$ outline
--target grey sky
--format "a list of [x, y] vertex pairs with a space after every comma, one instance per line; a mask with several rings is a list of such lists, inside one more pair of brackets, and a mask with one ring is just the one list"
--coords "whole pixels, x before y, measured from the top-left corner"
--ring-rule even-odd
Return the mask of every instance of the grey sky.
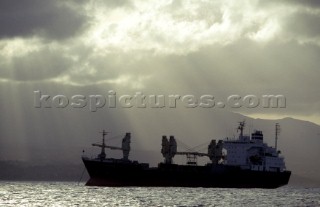
[[287, 109], [282, 111], [243, 111], [243, 113], [259, 116], [265, 114], [276, 117], [291, 116], [306, 119], [320, 123], [319, 69], [320, 17], [318, 1], [309, 0], [279, 1], [184, 1], [163, 1], [159, 2], [143, 1], [49, 1], [31, 0], [19, 1], [5, 0], [0, 2], [1, 17], [0, 44], [0, 80], [4, 85], [9, 82], [13, 85], [22, 83], [43, 85], [50, 84], [64, 84], [67, 91], [69, 86], [77, 86], [96, 85], [103, 88], [118, 90], [142, 90], [148, 93], [163, 92], [167, 93], [180, 92], [194, 94], [209, 93], [216, 96], [226, 97], [235, 93], [244, 94], [284, 94], [287, 98]]

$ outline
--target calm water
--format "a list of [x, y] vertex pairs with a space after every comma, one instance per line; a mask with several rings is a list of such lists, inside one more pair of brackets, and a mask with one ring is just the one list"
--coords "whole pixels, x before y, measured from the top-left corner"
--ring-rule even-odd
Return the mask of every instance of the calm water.
[[302, 188], [284, 187], [272, 190], [266, 189], [215, 189], [193, 188], [138, 188], [134, 187], [128, 188], [110, 188], [86, 187], [82, 182], [79, 186], [77, 183], [55, 182], [56, 183], [45, 182], [0, 182], [0, 206], [269, 206], [320, 206], [320, 188]]

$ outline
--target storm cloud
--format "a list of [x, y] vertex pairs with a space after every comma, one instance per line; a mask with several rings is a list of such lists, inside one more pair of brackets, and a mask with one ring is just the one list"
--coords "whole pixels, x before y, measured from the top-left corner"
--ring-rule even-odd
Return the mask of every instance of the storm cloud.
[[0, 34], [0, 38], [28, 37], [33, 35], [58, 40], [68, 38], [77, 34], [86, 22], [86, 16], [69, 6], [67, 5], [68, 1], [64, 1], [32, 0], [25, 0], [21, 1], [15, 0], [4, 0], [0, 2], [0, 23], [1, 27]]
[[320, 7], [320, 2], [316, 0], [284, 0], [280, 1], [274, 0], [266, 1], [260, 0], [260, 3], [263, 4], [275, 4], [287, 6], [298, 6], [314, 8]]
[[298, 36], [300, 36], [306, 38], [319, 38], [320, 34], [320, 26], [319, 21], [320, 23], [320, 14], [317, 14], [305, 12], [297, 12], [288, 20], [287, 29], [291, 32]]

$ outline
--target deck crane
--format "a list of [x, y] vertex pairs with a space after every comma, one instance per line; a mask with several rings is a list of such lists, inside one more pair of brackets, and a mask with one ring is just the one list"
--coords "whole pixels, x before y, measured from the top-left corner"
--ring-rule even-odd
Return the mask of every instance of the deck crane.
[[168, 164], [172, 164], [173, 160], [172, 160], [175, 155], [186, 155], [187, 157], [187, 164], [190, 165], [197, 165], [197, 157], [201, 157], [206, 156], [212, 161], [212, 164], [218, 164], [219, 160], [224, 157], [222, 151], [223, 147], [222, 140], [219, 140], [217, 144], [216, 140], [212, 140], [208, 146], [208, 153], [204, 153], [188, 151], [180, 151], [182, 152], [177, 151], [177, 143], [174, 137], [175, 136], [170, 136], [169, 141], [166, 136], [162, 136], [162, 147], [161, 154], [162, 152], [164, 159], [165, 157], [164, 163]]

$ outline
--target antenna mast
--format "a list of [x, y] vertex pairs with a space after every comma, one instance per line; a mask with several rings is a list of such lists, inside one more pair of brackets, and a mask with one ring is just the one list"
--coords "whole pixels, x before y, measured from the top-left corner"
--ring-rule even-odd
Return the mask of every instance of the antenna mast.
[[275, 148], [277, 151], [277, 146], [278, 136], [280, 133], [280, 127], [279, 123], [276, 123], [275, 128]]
[[241, 121], [243, 122], [239, 122], [239, 125], [237, 131], [240, 130], [240, 133], [239, 138], [242, 139], [243, 137], [243, 133], [245, 125], [245, 121]]

